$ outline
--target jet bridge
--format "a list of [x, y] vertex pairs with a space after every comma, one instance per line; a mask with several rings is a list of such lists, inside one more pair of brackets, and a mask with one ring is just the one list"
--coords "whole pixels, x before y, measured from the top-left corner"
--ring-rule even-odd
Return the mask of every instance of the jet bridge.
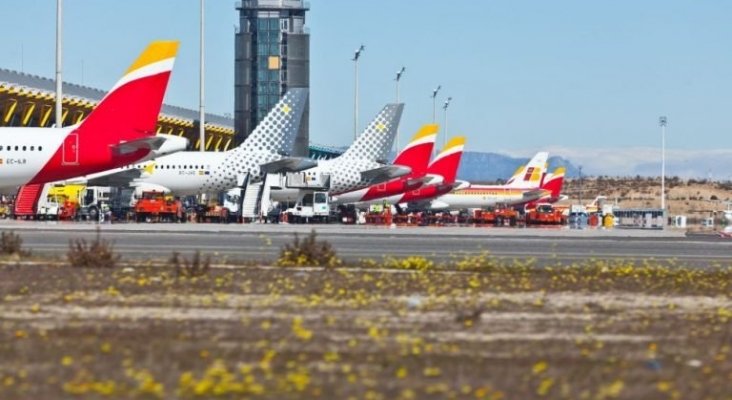
[[302, 172], [295, 172], [275, 175], [271, 174], [268, 176], [272, 177], [270, 186], [279, 189], [301, 189], [323, 191], [329, 190], [330, 186], [330, 174], [315, 172], [304, 171]]

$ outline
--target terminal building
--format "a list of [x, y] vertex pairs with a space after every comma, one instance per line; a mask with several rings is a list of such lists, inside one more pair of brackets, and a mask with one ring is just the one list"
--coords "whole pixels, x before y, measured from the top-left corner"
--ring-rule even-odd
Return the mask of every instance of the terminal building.
[[[51, 79], [0, 68], [0, 127], [49, 127], [54, 126], [55, 82]], [[104, 90], [64, 82], [63, 87], [62, 114], [63, 126], [76, 124], [88, 115], [106, 93]], [[157, 132], [185, 137], [189, 139], [191, 149], [199, 149], [199, 111], [164, 104], [157, 125]], [[234, 120], [229, 117], [206, 113], [206, 151], [224, 151], [234, 148]], [[339, 155], [344, 149], [306, 143], [306, 154], [315, 159], [328, 159]]]
[[[235, 39], [235, 94], [234, 117], [235, 143], [243, 141], [289, 88], [309, 88], [309, 58], [310, 36], [305, 24], [305, 15], [309, 8], [309, 4], [302, 0], [243, 0], [235, 4], [239, 12], [240, 24]], [[307, 157], [309, 137], [309, 106], [306, 106], [300, 131], [296, 139], [293, 155]]]

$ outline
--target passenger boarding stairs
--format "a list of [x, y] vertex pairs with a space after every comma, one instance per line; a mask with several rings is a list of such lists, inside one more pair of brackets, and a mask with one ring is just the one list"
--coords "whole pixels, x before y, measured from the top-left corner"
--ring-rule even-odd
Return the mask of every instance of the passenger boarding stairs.
[[33, 184], [29, 185], [25, 185], [21, 186], [16, 197], [14, 208], [14, 215], [17, 217], [27, 217], [36, 215], [36, 208], [44, 185], [40, 184]]
[[244, 192], [244, 196], [242, 204], [242, 218], [246, 218], [250, 219], [258, 217], [257, 207], [259, 202], [263, 184], [260, 182], [255, 183], [248, 183]]

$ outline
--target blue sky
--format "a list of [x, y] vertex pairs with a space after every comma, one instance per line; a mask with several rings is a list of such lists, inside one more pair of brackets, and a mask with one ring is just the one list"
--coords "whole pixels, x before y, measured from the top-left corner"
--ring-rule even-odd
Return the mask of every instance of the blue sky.
[[[311, 32], [311, 141], [345, 146], [352, 139], [353, 109], [353, 52], [360, 43], [367, 45], [361, 61], [361, 126], [387, 102], [395, 100], [394, 74], [403, 64], [407, 68], [400, 91], [406, 107], [401, 130], [405, 137], [432, 118], [431, 90], [441, 83], [440, 105], [450, 95], [448, 133], [467, 135], [470, 150], [511, 152], [524, 155], [541, 148], [655, 147], [659, 145], [658, 115], [669, 115], [668, 146], [675, 149], [700, 150], [730, 148], [730, 124], [725, 117], [732, 107], [732, 23], [732, 2], [701, 1], [504, 1], [312, 0], [308, 21]], [[156, 38], [178, 38], [183, 43], [165, 102], [197, 109], [198, 95], [198, 0], [65, 0], [65, 80], [78, 83], [84, 80], [85, 84], [107, 90], [147, 42]], [[20, 70], [22, 45], [24, 71], [48, 77], [53, 76], [55, 0], [4, 0], [4, 19], [0, 29], [3, 39], [0, 67]], [[232, 0], [207, 0], [207, 111], [223, 114], [233, 112], [233, 38], [237, 17]]]

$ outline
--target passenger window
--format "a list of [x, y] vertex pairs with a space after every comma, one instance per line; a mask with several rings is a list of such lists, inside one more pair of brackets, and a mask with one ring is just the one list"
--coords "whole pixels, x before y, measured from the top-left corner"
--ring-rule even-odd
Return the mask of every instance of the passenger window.
[[42, 151], [42, 146], [39, 146], [38, 149], [38, 151]]
[[19, 146], [15, 146], [14, 150], [17, 151], [19, 150]]
[[35, 146], [30, 146], [30, 150], [33, 151], [35, 150]]
[[22, 151], [26, 151], [27, 147], [28, 146], [22, 146]]

